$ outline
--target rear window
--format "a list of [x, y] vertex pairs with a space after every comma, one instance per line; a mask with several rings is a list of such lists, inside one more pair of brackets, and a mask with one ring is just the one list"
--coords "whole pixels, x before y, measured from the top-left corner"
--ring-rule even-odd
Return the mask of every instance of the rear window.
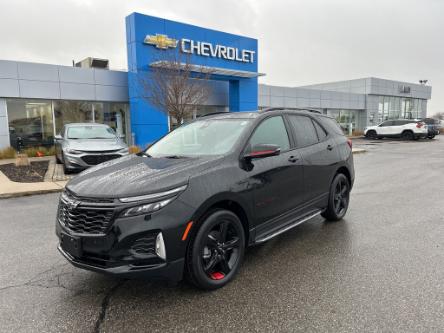
[[336, 134], [340, 135], [344, 135], [344, 133], [342, 129], [336, 120], [332, 118], [328, 117], [318, 117], [327, 128], [328, 129]]
[[295, 134], [296, 138], [296, 142], [298, 147], [303, 147], [311, 145], [318, 143], [318, 136], [315, 128], [311, 119], [311, 118], [304, 116], [292, 115], [288, 115], [288, 118], [293, 129], [293, 133]]

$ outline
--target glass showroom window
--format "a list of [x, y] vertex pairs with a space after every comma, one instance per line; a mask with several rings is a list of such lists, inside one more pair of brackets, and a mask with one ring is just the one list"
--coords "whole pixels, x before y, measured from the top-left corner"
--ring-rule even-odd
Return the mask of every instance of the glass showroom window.
[[62, 129], [63, 125], [71, 123], [88, 123], [94, 121], [93, 111], [93, 107], [92, 103], [88, 102], [80, 101], [54, 101], [54, 105], [55, 127], [57, 134]]
[[94, 103], [93, 107], [94, 109], [94, 118], [96, 123], [103, 123], [108, 125], [115, 130], [120, 137], [125, 138], [127, 132], [126, 127], [126, 116], [128, 113], [128, 104], [122, 103]]
[[53, 145], [54, 135], [54, 131], [52, 109], [51, 101], [39, 100], [16, 100], [12, 99], [7, 101], [7, 109], [9, 125], [10, 142], [13, 147], [18, 149], [18, 141], [22, 141], [24, 147], [37, 146], [49, 146]]

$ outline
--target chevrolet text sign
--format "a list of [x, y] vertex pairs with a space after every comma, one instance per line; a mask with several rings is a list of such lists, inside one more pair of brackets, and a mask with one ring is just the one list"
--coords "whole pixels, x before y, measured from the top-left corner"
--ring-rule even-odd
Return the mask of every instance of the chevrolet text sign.
[[[226, 46], [218, 44], [215, 45], [211, 43], [182, 38], [180, 42], [180, 49], [183, 53], [200, 55], [201, 56], [212, 57], [241, 62], [252, 63], [254, 62], [255, 51], [243, 49], [243, 50], [233, 47]], [[154, 35], [147, 35], [144, 40], [145, 45], [146, 44], [152, 45], [160, 49], [176, 48], [178, 43], [177, 39], [170, 38], [166, 35], [160, 34]]]
[[188, 39], [181, 39], [181, 51], [184, 53], [195, 54], [203, 56], [220, 58], [230, 60], [253, 63], [255, 51], [247, 50], [239, 50], [238, 48], [230, 47], [218, 44], [214, 45], [208, 42], [195, 41]]

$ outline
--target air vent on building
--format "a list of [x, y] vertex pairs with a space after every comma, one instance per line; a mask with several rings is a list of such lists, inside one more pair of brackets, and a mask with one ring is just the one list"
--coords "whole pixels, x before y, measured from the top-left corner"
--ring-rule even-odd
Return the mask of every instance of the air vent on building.
[[109, 69], [109, 60], [90, 57], [87, 58], [79, 62], [75, 63], [75, 67], [88, 68], [92, 68]]

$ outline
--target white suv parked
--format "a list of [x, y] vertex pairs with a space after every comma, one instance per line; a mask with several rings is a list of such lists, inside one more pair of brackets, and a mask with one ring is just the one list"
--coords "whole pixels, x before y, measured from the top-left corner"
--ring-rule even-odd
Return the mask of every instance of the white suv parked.
[[398, 120], [389, 120], [382, 123], [376, 126], [372, 126], [365, 128], [364, 135], [368, 138], [374, 139], [388, 137], [399, 137], [405, 140], [410, 140], [422, 138], [426, 138], [428, 133], [427, 127], [425, 123], [421, 121], [404, 119]]

